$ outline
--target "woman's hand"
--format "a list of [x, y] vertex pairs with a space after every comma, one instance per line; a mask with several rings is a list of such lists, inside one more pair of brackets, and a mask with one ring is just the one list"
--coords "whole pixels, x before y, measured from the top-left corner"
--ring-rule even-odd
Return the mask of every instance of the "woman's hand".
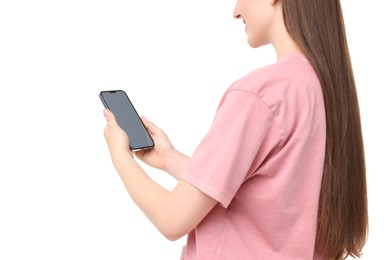
[[166, 171], [167, 161], [174, 155], [176, 151], [167, 136], [162, 130], [142, 116], [141, 119], [151, 136], [154, 142], [154, 146], [153, 149], [147, 150], [143, 150], [135, 152], [136, 156], [145, 163], [155, 168]]
[[[178, 180], [189, 159], [187, 156], [177, 151], [173, 146], [164, 132], [144, 117], [141, 117], [142, 121], [149, 132], [154, 142], [154, 149], [137, 151], [135, 154], [139, 159], [150, 166], [164, 171], [172, 175], [172, 176]], [[133, 154], [129, 146], [130, 141], [127, 135], [116, 122], [115, 117], [110, 110], [105, 109], [104, 114], [107, 121], [107, 125], [104, 131], [104, 135], [106, 139], [114, 166], [117, 170], [130, 159], [133, 159]]]
[[133, 158], [132, 152], [131, 152], [129, 144], [129, 140], [127, 135], [120, 127], [117, 123], [115, 117], [111, 111], [106, 108], [103, 112], [107, 122], [107, 126], [105, 127], [104, 134], [111, 156], [113, 162], [115, 167], [118, 168], [122, 160], [126, 158]]

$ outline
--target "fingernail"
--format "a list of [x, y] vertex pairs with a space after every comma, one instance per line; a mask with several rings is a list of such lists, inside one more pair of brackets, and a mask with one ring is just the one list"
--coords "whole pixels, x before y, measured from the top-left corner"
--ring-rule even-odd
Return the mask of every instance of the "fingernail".
[[103, 112], [104, 116], [108, 116], [110, 113], [108, 109], [104, 109]]

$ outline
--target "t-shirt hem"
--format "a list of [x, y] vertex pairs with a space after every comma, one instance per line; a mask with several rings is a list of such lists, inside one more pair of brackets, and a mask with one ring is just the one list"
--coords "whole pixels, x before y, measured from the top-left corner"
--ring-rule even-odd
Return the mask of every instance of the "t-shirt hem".
[[210, 197], [214, 199], [220, 203], [224, 208], [227, 208], [230, 203], [231, 200], [227, 198], [227, 197], [216, 190], [209, 186], [205, 183], [197, 179], [190, 175], [182, 174], [184, 175], [180, 178], [183, 180], [192, 185]]

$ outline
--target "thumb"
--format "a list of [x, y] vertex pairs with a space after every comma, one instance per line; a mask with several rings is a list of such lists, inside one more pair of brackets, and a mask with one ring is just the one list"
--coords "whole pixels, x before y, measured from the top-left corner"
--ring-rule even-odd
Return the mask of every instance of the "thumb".
[[158, 127], [151, 122], [147, 119], [146, 118], [145, 116], [141, 116], [141, 119], [143, 123], [147, 129], [150, 133], [154, 133], [159, 130]]
[[152, 135], [165, 134], [162, 129], [161, 129], [152, 122], [147, 119], [143, 116], [141, 116], [141, 119], [149, 133]]
[[103, 113], [108, 124], [109, 123], [116, 123], [116, 120], [114, 115], [109, 109], [105, 109], [104, 108]]

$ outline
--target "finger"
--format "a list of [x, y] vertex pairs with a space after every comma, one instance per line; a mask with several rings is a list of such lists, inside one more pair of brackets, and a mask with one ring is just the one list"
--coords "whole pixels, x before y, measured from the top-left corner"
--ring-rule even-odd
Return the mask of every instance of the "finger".
[[141, 116], [141, 119], [143, 123], [149, 132], [152, 134], [156, 133], [157, 131], [161, 131], [161, 129], [159, 128], [154, 124], [148, 120], [143, 116]]
[[139, 150], [141, 151], [136, 151], [135, 154], [137, 157], [137, 159], [138, 157], [141, 161], [146, 151], [144, 150]]
[[145, 116], [141, 116], [141, 119], [143, 123], [145, 126], [146, 127], [149, 123], [150, 125], [150, 121], [146, 119], [146, 117]]
[[104, 109], [103, 112], [103, 113], [108, 124], [113, 123], [117, 124], [116, 123], [116, 121], [115, 117], [112, 112], [108, 109]]

